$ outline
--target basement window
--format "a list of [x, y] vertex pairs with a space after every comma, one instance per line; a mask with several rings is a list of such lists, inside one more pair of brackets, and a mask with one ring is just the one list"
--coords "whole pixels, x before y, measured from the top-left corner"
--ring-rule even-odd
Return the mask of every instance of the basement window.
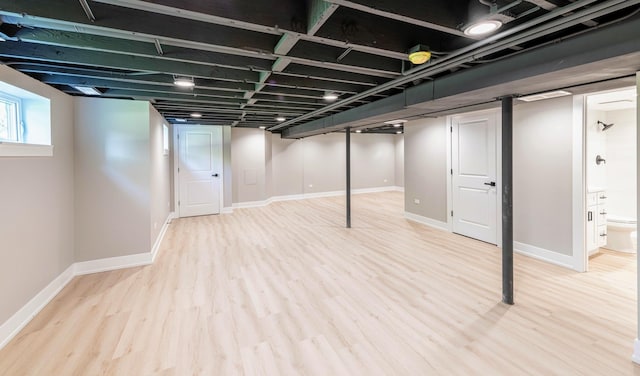
[[5, 142], [15, 142], [13, 143], [21, 142], [22, 138], [22, 124], [20, 118], [21, 102], [19, 98], [0, 93], [0, 141]]
[[0, 81], [0, 157], [40, 157], [53, 155], [53, 147], [51, 143], [51, 112], [49, 99]]

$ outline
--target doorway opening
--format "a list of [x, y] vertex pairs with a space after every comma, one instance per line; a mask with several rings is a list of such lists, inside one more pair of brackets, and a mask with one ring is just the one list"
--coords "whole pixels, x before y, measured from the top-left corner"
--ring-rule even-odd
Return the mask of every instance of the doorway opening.
[[585, 116], [584, 125], [586, 144], [584, 156], [585, 186], [584, 202], [585, 212], [585, 270], [588, 270], [589, 260], [605, 252], [637, 253], [637, 187], [636, 172], [637, 150], [636, 140], [637, 124], [637, 94], [636, 87], [627, 87], [619, 89], [593, 93], [585, 96]]

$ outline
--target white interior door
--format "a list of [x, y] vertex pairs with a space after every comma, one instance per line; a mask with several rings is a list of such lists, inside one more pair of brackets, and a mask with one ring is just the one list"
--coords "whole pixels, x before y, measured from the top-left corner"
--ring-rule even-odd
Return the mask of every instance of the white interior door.
[[203, 215], [219, 214], [221, 205], [222, 177], [223, 166], [222, 159], [222, 127], [208, 126], [180, 126], [178, 132], [178, 149], [179, 158], [178, 165], [179, 187], [179, 216], [183, 217]]
[[453, 232], [494, 244], [497, 242], [497, 194], [496, 129], [497, 117], [495, 112], [478, 115], [463, 115], [452, 118], [452, 208]]

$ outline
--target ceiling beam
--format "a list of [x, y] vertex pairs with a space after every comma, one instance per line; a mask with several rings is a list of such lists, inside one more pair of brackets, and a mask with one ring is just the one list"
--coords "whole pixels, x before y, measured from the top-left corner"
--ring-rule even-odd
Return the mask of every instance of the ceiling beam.
[[419, 19], [387, 11], [362, 4], [347, 0], [325, 0], [331, 3], [360, 11], [395, 20], [442, 32], [456, 36], [474, 39], [466, 35], [460, 30]]
[[[467, 106], [490, 101], [500, 96], [550, 90], [606, 79], [617, 78], [632, 74], [638, 70], [638, 56], [640, 56], [640, 18], [635, 18], [533, 50], [527, 51], [501, 60], [454, 73], [408, 89], [404, 93], [336, 114], [285, 129], [282, 134], [286, 138], [298, 138], [340, 129], [377, 116], [391, 116], [386, 113], [409, 111], [412, 115], [421, 110], [423, 114], [441, 112], [449, 108]], [[386, 107], [385, 111], [381, 111], [380, 107]]]
[[[153, 3], [147, 1], [131, 0], [94, 0], [94, 2], [99, 2], [134, 9], [142, 10], [148, 12], [185, 18], [191, 20], [203, 22], [259, 32], [268, 33], [275, 35], [288, 35], [312, 42], [330, 45], [336, 47], [349, 48], [366, 53], [398, 59], [407, 60], [407, 56], [398, 52], [336, 40], [315, 36], [315, 33], [337, 8], [337, 4], [328, 4], [335, 9], [331, 10], [327, 10], [321, 5], [313, 5], [309, 8], [317, 7], [320, 14], [314, 16], [310, 15], [306, 33], [300, 33], [294, 30], [289, 30], [281, 26], [276, 27], [241, 21], [235, 19], [227, 18], [201, 12], [192, 11]], [[317, 19], [322, 16], [322, 19]]]
[[157, 73], [164, 72], [171, 74], [182, 75], [228, 81], [253, 82], [258, 81], [258, 72], [253, 72], [191, 63], [163, 60], [154, 58], [95, 51], [90, 51], [64, 47], [50, 46], [24, 42], [19, 43], [9, 42], [0, 44], [0, 56], [8, 58], [26, 58], [39, 61], [54, 62], [66, 64], [70, 63], [96, 67], [132, 70], [136, 71]]
[[273, 58], [267, 56], [251, 57], [205, 51], [167, 45], [162, 48], [162, 55], [158, 54], [156, 43], [162, 43], [157, 39], [152, 42], [147, 42], [73, 32], [58, 30], [22, 28], [15, 36], [25, 42], [106, 52], [148, 57], [164, 60], [176, 61], [244, 70], [270, 70]]
[[[4, 64], [8, 65], [17, 70], [27, 74], [54, 74], [58, 75], [78, 78], [116, 81], [118, 82], [138, 84], [150, 84], [168, 86], [174, 86], [172, 77], [164, 74], [135, 74], [119, 72], [100, 71], [96, 69], [90, 69], [74, 68], [59, 66], [55, 66], [48, 64], [17, 62], [5, 62]], [[215, 84], [210, 84], [204, 79], [200, 79], [196, 88], [222, 91], [233, 93], [239, 93], [250, 89], [254, 85], [239, 82], [223, 81], [216, 81]]]
[[[436, 63], [415, 68], [402, 77], [393, 80], [381, 85], [328, 105], [322, 109], [306, 114], [298, 118], [286, 121], [270, 129], [275, 130], [286, 127], [304, 120], [317, 117], [323, 113], [350, 103], [356, 100], [369, 97], [373, 94], [381, 93], [390, 89], [397, 88], [416, 80], [441, 74], [468, 62], [505, 50], [512, 46], [556, 32], [564, 30], [581, 22], [585, 19], [589, 19], [615, 12], [639, 4], [640, 0], [610, 0], [587, 7], [597, 0], [581, 0], [563, 7], [477, 42], [439, 59]], [[569, 16], [558, 19], [558, 17], [566, 13], [575, 11], [577, 9], [581, 9]]]
[[309, 6], [308, 27], [307, 31], [307, 35], [311, 36], [315, 34], [335, 11], [338, 7], [338, 5], [322, 0], [311, 0]]
[[183, 89], [179, 88], [174, 85], [160, 85], [145, 83], [137, 83], [125, 82], [114, 80], [89, 78], [49, 74], [42, 74], [34, 76], [37, 79], [50, 85], [87, 86], [108, 89], [126, 89], [138, 91], [166, 93], [168, 94], [191, 95], [197, 96], [203, 98], [225, 98], [234, 100], [244, 102], [242, 94], [238, 92], [212, 90], [199, 88], [187, 89]]
[[[39, 3], [43, 0], [29, 0], [29, 3], [34, 3], [32, 11], [46, 14], [43, 16], [34, 16], [21, 10], [22, 8], [9, 8], [0, 10], [1, 19], [5, 22], [11, 22], [25, 26], [48, 29], [68, 31], [78, 31], [95, 35], [145, 42], [151, 44], [159, 43], [163, 46], [170, 46], [202, 50], [206, 51], [272, 60], [285, 56], [273, 53], [271, 47], [265, 47], [269, 42], [256, 36], [233, 35], [228, 31], [221, 30], [217, 31], [203, 30], [187, 25], [174, 25], [170, 34], [165, 26], [170, 20], [157, 20], [151, 19], [143, 24], [152, 24], [144, 27], [138, 26], [136, 20], [142, 18], [150, 18], [141, 13], [133, 16], [128, 14], [118, 15], [109, 15], [101, 18], [90, 24], [83, 17], [73, 17], [59, 11], [42, 11], [43, 6]], [[324, 67], [331, 69], [391, 78], [398, 73], [383, 68], [350, 64], [338, 64], [301, 57], [296, 57], [293, 61], [299, 64]], [[293, 39], [302, 38], [308, 39], [308, 35], [296, 33], [291, 33]], [[195, 29], [189, 34], [177, 30], [182, 29]], [[343, 46], [344, 42], [338, 41], [338, 45]], [[369, 49], [367, 53], [375, 52]], [[238, 49], [237, 45], [244, 46]]]

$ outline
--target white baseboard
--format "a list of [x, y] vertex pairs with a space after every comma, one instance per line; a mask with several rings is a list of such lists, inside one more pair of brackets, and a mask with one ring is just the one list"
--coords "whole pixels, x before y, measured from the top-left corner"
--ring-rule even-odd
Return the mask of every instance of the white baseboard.
[[37, 294], [26, 304], [5, 322], [0, 327], [0, 350], [7, 344], [46, 306], [74, 277], [74, 265], [71, 265]]
[[575, 264], [573, 256], [565, 255], [560, 253], [523, 243], [514, 241], [514, 252], [521, 254], [547, 262], [564, 267], [575, 270], [574, 265]]
[[152, 255], [150, 251], [149, 253], [142, 253], [94, 260], [75, 263], [75, 275], [82, 275], [103, 272], [126, 268], [148, 265], [152, 264]]
[[[266, 200], [260, 201], [252, 201], [236, 203], [233, 203], [233, 208], [248, 208], [263, 207], [275, 202], [298, 200], [332, 197], [341, 196], [346, 194], [346, 190], [341, 190], [339, 191], [332, 191], [297, 194], [290, 195], [274, 196]], [[404, 191], [404, 188], [395, 186], [385, 186], [383, 187], [353, 189], [351, 194], [358, 194], [375, 193], [393, 191]]]
[[638, 364], [640, 364], [640, 339], [636, 338], [634, 342], [634, 350], [632, 356], [632, 361]]
[[62, 273], [51, 282], [10, 318], [0, 326], [0, 350], [13, 339], [75, 276], [153, 264], [156, 257], [162, 241], [169, 225], [174, 217], [174, 213], [170, 213], [167, 218], [150, 252], [81, 262], [77, 262], [71, 265]]
[[449, 231], [447, 222], [443, 222], [408, 212], [404, 213], [405, 218], [428, 226], [434, 228], [445, 231]]
[[233, 212], [233, 207], [223, 207], [221, 211], [221, 214], [232, 214]]
[[151, 250], [151, 264], [155, 261], [159, 249], [166, 232], [171, 222], [175, 217], [175, 212], [170, 212], [167, 217], [161, 229]]
[[262, 207], [266, 206], [271, 202], [268, 200], [265, 200], [261, 201], [252, 201], [236, 203], [233, 203], [232, 206], [233, 209], [240, 208], [251, 208]]

